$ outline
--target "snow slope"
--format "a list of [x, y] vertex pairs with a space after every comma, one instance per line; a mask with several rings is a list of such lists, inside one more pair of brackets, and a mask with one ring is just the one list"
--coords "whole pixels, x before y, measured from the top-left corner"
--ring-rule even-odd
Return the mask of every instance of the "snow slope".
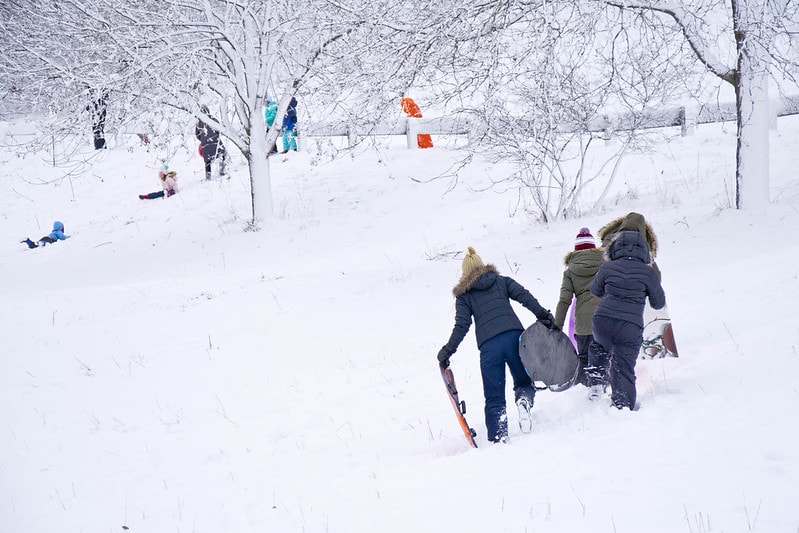
[[[182, 192], [167, 200], [139, 201], [137, 194], [158, 190], [159, 152], [147, 152], [132, 139], [101, 152], [84, 149], [80, 177], [65, 177], [45, 153], [19, 157], [3, 150], [0, 239], [2, 371], [0, 377], [0, 529], [5, 532], [292, 532], [522, 531], [573, 532], [794, 532], [799, 530], [799, 323], [796, 318], [799, 199], [798, 118], [782, 118], [772, 136], [772, 208], [765, 215], [728, 209], [735, 143], [733, 127], [706, 126], [647, 155], [628, 156], [606, 205], [579, 219], [540, 225], [516, 207], [514, 192], [479, 192], [499, 170], [479, 158], [452, 177], [453, 166], [463, 154], [456, 149], [406, 150], [403, 139], [377, 150], [365, 147], [329, 163], [305, 152], [274, 160], [272, 168], [276, 216], [258, 232], [242, 231], [250, 214], [246, 172], [237, 160], [230, 180], [203, 183], [201, 162], [190, 144], [168, 162], [177, 173]], [[584, 388], [536, 395], [533, 433], [520, 434], [511, 408], [511, 443], [497, 446], [486, 443], [477, 350], [471, 332], [453, 358], [453, 369], [481, 448], [470, 450], [457, 425], [437, 371], [435, 355], [450, 333], [461, 254], [469, 244], [486, 260], [527, 287], [547, 307], [555, 309], [565, 255], [582, 225], [593, 230], [633, 209], [644, 214], [659, 235], [658, 259], [682, 357], [637, 364], [640, 411], [631, 414], [587, 401]], [[53, 220], [62, 220], [71, 240], [30, 251], [18, 240], [48, 234]], [[535, 317], [520, 307], [518, 316], [528, 325]]]

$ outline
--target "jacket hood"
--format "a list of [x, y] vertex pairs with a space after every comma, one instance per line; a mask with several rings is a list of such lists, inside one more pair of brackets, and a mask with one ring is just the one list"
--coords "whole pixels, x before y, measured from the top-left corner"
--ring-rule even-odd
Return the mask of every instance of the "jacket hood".
[[64, 225], [63, 223], [59, 221], [55, 221], [53, 224], [53, 231], [63, 231], [64, 227]]
[[484, 290], [491, 286], [495, 281], [499, 273], [494, 265], [489, 264], [484, 266], [474, 269], [467, 274], [462, 276], [457, 285], [453, 288], [452, 292], [455, 297], [461, 296], [472, 289]]
[[604, 250], [600, 248], [593, 248], [591, 249], [573, 251], [567, 254], [564, 259], [564, 264], [570, 268], [577, 276], [593, 276], [598, 268], [604, 261]]
[[611, 243], [606, 255], [609, 260], [615, 260], [623, 258], [637, 259], [646, 264], [650, 263], [650, 255], [647, 243], [639, 232], [635, 231], [623, 231], [616, 235]]
[[650, 250], [651, 256], [655, 258], [657, 251], [657, 241], [656, 236], [650, 225], [646, 221], [644, 216], [635, 212], [630, 212], [626, 216], [618, 218], [607, 224], [600, 229], [597, 234], [603, 246], [607, 248], [610, 240], [618, 233], [624, 231], [637, 231], [645, 238]]

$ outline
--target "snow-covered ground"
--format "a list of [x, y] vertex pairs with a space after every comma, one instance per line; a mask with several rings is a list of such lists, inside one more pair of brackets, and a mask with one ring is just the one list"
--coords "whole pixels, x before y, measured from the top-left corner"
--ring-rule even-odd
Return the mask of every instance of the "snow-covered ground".
[[[498, 170], [479, 159], [459, 171], [455, 188], [449, 171], [463, 154], [454, 149], [406, 150], [403, 139], [379, 150], [364, 148], [327, 164], [307, 152], [276, 159], [272, 166], [275, 215], [259, 232], [243, 232], [249, 213], [247, 175], [239, 157], [232, 166], [232, 179], [205, 183], [193, 143], [168, 162], [177, 173], [182, 192], [166, 200], [140, 201], [137, 194], [158, 190], [159, 151], [146, 152], [133, 138], [102, 153], [86, 148], [80, 176], [66, 177], [46, 153], [19, 157], [3, 149], [0, 204], [0, 357], [0, 531], [12, 533], [87, 532], [475, 532], [796, 532], [799, 528], [799, 322], [794, 314], [799, 288], [799, 178], [799, 118], [782, 118], [771, 136], [771, 209], [763, 214], [728, 209], [735, 150], [734, 126], [708, 125], [647, 155], [628, 156], [605, 206], [579, 219], [540, 225], [515, 207], [514, 193], [478, 192]], [[467, 246], [527, 287], [546, 307], [555, 310], [565, 255], [582, 225], [593, 230], [632, 210], [644, 213], [659, 237], [659, 258], [681, 358], [638, 362], [639, 412], [618, 412], [603, 402], [589, 402], [583, 388], [537, 394], [532, 434], [521, 434], [512, 408], [509, 445], [486, 443], [477, 349], [471, 332], [453, 358], [453, 370], [480, 448], [469, 448], [456, 422], [437, 369], [436, 353], [448, 338], [455, 313], [451, 290], [460, 275], [460, 255]], [[54, 220], [64, 221], [70, 240], [30, 251], [18, 240], [48, 234]], [[517, 313], [527, 326], [535, 318], [521, 307]]]

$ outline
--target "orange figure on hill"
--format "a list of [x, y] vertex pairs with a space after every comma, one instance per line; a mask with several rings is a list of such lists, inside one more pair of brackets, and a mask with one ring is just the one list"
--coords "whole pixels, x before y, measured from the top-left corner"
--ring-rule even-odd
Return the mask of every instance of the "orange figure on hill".
[[[414, 100], [408, 97], [404, 97], [401, 101], [402, 108], [408, 117], [415, 118], [423, 118], [419, 107]], [[417, 143], [419, 148], [433, 148], [433, 143], [430, 134], [419, 134], [417, 137]]]

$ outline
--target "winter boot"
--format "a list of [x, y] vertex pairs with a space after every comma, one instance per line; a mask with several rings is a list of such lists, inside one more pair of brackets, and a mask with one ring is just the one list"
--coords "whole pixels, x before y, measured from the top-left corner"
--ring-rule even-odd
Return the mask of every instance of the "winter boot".
[[38, 245], [34, 242], [28, 238], [26, 238], [26, 239], [19, 242], [24, 243], [31, 249], [38, 247]]
[[508, 442], [508, 414], [503, 407], [501, 412], [486, 412], [486, 429], [488, 429], [488, 440], [492, 442]]
[[604, 368], [593, 366], [586, 366], [585, 371], [589, 386], [589, 392], [588, 396], [589, 400], [594, 401], [600, 398], [605, 392], [607, 386], [606, 373]]
[[532, 406], [530, 401], [527, 397], [523, 396], [517, 399], [516, 404], [518, 409], [520, 430], [524, 433], [529, 433], [532, 428], [532, 423], [531, 410]]
[[588, 397], [589, 400], [594, 401], [600, 399], [605, 392], [605, 386], [601, 385], [592, 385], [589, 390]]
[[205, 174], [205, 179], [206, 181], [210, 181], [212, 179], [211, 176], [211, 171], [206, 171]]
[[508, 443], [508, 419], [507, 415], [504, 411], [500, 416], [497, 422], [496, 433], [490, 437], [491, 441], [495, 443]]
[[587, 377], [586, 368], [588, 365], [588, 355], [578, 355], [578, 369], [577, 376], [575, 381], [576, 383], [587, 387], [590, 385], [588, 375]]

